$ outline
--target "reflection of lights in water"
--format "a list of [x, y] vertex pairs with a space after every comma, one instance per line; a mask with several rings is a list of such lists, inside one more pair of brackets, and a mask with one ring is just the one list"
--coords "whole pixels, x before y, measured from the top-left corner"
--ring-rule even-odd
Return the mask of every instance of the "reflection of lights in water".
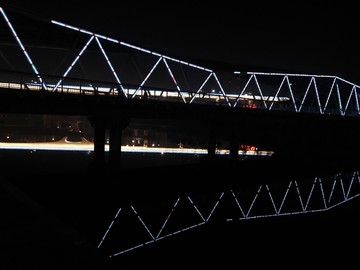
[[[94, 148], [94, 144], [84, 139], [80, 141], [72, 142], [66, 139], [68, 138], [64, 138], [59, 141], [44, 142], [30, 143], [4, 142], [0, 142], [0, 149], [7, 150], [13, 149], [14, 150], [29, 150], [33, 152], [37, 150], [46, 150], [69, 151], [86, 151], [89, 153], [93, 152]], [[165, 153], [180, 154], [207, 154], [207, 149], [195, 148], [185, 148], [157, 147], [135, 146], [127, 146], [121, 146], [121, 151], [124, 152], [154, 153], [167, 154]], [[274, 153], [270, 151], [245, 151], [239, 150], [239, 155], [262, 155], [268, 156]], [[223, 149], [217, 149], [215, 154], [224, 155], [228, 155], [230, 150]], [[109, 145], [105, 145], [105, 151], [109, 151]]]

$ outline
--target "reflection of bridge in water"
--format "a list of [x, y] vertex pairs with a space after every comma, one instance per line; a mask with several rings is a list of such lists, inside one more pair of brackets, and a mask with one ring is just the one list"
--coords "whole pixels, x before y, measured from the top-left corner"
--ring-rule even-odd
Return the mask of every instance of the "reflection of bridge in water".
[[[280, 73], [220, 71], [177, 59], [96, 33], [56, 21], [46, 24], [35, 20], [23, 25], [12, 19], [15, 15], [0, 8], [5, 28], [1, 28], [2, 45], [0, 81], [0, 107], [2, 113], [19, 113], [87, 116], [94, 129], [94, 155], [96, 163], [105, 163], [105, 150], [109, 147], [109, 161], [114, 167], [118, 166], [122, 149], [122, 130], [130, 124], [146, 128], [155, 126], [173, 132], [190, 134], [206, 142], [206, 153], [211, 158], [216, 156], [216, 146], [219, 140], [226, 142], [230, 157], [237, 160], [240, 144], [256, 145], [273, 150], [280, 161], [297, 160], [298, 156], [305, 158], [314, 158], [314, 162], [322, 162], [322, 158], [334, 160], [359, 149], [358, 129], [360, 109], [359, 102], [359, 86], [336, 76]], [[98, 247], [105, 249], [110, 256], [115, 256], [134, 249], [210, 222], [217, 215], [224, 221], [229, 221], [314, 212], [328, 210], [358, 196], [359, 174], [356, 170], [348, 175], [338, 174], [329, 180], [319, 176], [306, 182], [289, 179], [289, 183], [273, 184], [271, 180], [252, 189], [231, 189], [210, 194], [206, 200], [191, 195], [175, 198], [161, 215], [164, 219], [156, 219], [155, 208], [147, 201], [124, 206], [116, 210], [108, 228], [103, 231]], [[129, 228], [140, 228], [146, 235], [142, 241], [119, 246], [112, 242], [122, 233], [115, 225], [122, 221], [123, 215], [131, 216]], [[38, 27], [43, 24], [46, 39], [38, 46], [29, 31], [32, 25]], [[179, 205], [195, 214], [194, 219], [185, 216], [186, 222], [180, 223], [172, 222]], [[226, 204], [226, 213], [218, 210], [226, 197], [230, 204]], [[109, 132], [109, 145], [105, 142], [106, 132]], [[224, 173], [222, 180], [234, 177]], [[57, 36], [59, 44], [49, 37]], [[187, 224], [180, 228], [177, 224]]]
[[225, 223], [285, 216], [320, 213], [333, 210], [334, 208], [346, 203], [360, 195], [360, 175], [358, 171], [337, 174], [298, 180], [293, 179], [283, 183], [256, 185], [239, 188], [232, 188], [204, 193], [197, 193], [171, 198], [167, 200], [155, 200], [151, 196], [144, 200], [135, 200], [130, 203], [121, 205], [118, 209], [114, 210], [112, 218], [108, 220], [108, 224], [102, 232], [97, 234], [99, 239], [98, 248], [105, 250], [110, 257], [115, 257], [148, 245], [190, 230], [195, 230], [207, 225]]

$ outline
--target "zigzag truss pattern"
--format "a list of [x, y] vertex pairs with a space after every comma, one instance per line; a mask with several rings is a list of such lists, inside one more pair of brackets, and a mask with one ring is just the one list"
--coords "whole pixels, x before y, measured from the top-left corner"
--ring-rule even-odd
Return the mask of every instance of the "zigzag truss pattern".
[[107, 250], [110, 257], [114, 257], [155, 242], [213, 222], [230, 222], [281, 216], [305, 214], [328, 211], [357, 197], [360, 193], [360, 171], [354, 171], [349, 173], [339, 173], [333, 176], [325, 177], [316, 177], [312, 179], [299, 181], [295, 180], [285, 183], [260, 185], [249, 188], [231, 189], [210, 194], [199, 194], [180, 197], [168, 202], [157, 203], [152, 201], [148, 201], [138, 204], [133, 204], [119, 208], [116, 212], [99, 243], [98, 248]]
[[[96, 81], [112, 82], [112, 86], [107, 85], [103, 87], [104, 91], [112, 92], [116, 88], [115, 96], [121, 94], [129, 98], [134, 98], [146, 92], [152, 97], [160, 96], [165, 98], [174, 97], [180, 102], [188, 103], [210, 101], [216, 100], [216, 105], [221, 105], [233, 107], [246, 107], [249, 101], [255, 102], [257, 109], [277, 110], [358, 116], [360, 112], [359, 101], [359, 86], [336, 76], [299, 74], [252, 72], [229, 72], [217, 71], [177, 59], [112, 38], [57, 21], [52, 20], [50, 25], [58, 26], [54, 31], [59, 27], [80, 36], [74, 36], [74, 40], [81, 40], [75, 45], [69, 43], [70, 47], [79, 48], [72, 51], [72, 60], [68, 53], [61, 59], [51, 60], [51, 56], [48, 52], [45, 59], [36, 58], [35, 52], [31, 55], [10, 21], [3, 8], [0, 7], [0, 13], [4, 19], [10, 31], [9, 35], [13, 36], [42, 89], [50, 91], [60, 91], [62, 86], [66, 83], [67, 77], [71, 75], [75, 78], [79, 78], [78, 70], [88, 71], [88, 77], [92, 78], [99, 74], [107, 74], [106, 81], [103, 76]], [[47, 72], [56, 73], [59, 81], [48, 83], [43, 74], [50, 74]], [[121, 57], [114, 51], [114, 47], [125, 50], [130, 51], [127, 57]], [[90, 70], [95, 66], [88, 63], [91, 58], [96, 61], [96, 68], [90, 76]], [[56, 67], [56, 71], [50, 71], [48, 61], [53, 63], [52, 67]], [[45, 49], [41, 49], [40, 55], [45, 54]], [[10, 59], [4, 61], [9, 63]]]

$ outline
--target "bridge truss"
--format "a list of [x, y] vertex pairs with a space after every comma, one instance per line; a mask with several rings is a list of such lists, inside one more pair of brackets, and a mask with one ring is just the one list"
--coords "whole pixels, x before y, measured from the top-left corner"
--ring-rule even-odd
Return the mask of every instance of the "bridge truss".
[[[4, 9], [0, 7], [0, 12], [4, 20], [1, 34], [8, 43], [3, 43], [0, 66], [4, 70], [10, 67], [14, 70], [31, 72], [34, 76], [33, 81], [39, 82], [39, 88], [51, 91], [63, 91], [63, 86], [68, 84], [78, 89], [82, 79], [88, 80], [87, 85], [95, 91], [99, 89], [114, 95], [120, 94], [129, 98], [141, 97], [146, 93], [147, 97], [162, 98], [186, 103], [207, 102], [211, 101], [215, 104], [233, 107], [245, 107], [272, 110], [282, 110], [323, 114], [333, 114], [351, 116], [358, 116], [360, 112], [359, 101], [359, 86], [336, 76], [321, 75], [254, 72], [218, 71], [168, 56], [100, 34], [68, 24], [53, 20], [46, 25], [31, 21], [25, 21], [28, 25], [35, 24], [37, 29], [42, 26], [48, 30], [36, 35], [46, 36], [52, 46], [36, 45], [32, 36], [25, 31], [37, 31], [24, 27], [24, 20], [18, 20], [22, 23], [19, 27], [21, 33], [17, 32], [15, 25], [17, 21], [12, 22], [11, 17], [7, 15]], [[16, 41], [17, 49], [12, 45], [11, 40]], [[23, 59], [19, 59], [19, 53], [23, 55]], [[50, 78], [44, 74], [56, 76]], [[78, 79], [76, 84], [73, 78]], [[66, 82], [71, 79], [71, 84]]]

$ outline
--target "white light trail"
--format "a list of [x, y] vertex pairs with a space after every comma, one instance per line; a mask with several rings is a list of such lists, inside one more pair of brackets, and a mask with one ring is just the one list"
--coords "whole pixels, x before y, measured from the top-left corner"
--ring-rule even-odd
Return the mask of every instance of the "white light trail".
[[[0, 142], [0, 150], [43, 150], [66, 151], [83, 151], [90, 152], [94, 151], [94, 144], [84, 139], [80, 142], [71, 142], [64, 139], [59, 141], [49, 142], [38, 142], [34, 143], [16, 142]], [[194, 148], [163, 147], [132, 146], [124, 145], [121, 148], [121, 152], [144, 153], [172, 154], [185, 154], [204, 155], [208, 153], [208, 149]], [[239, 155], [256, 155], [269, 156], [274, 153], [271, 151], [246, 151], [239, 150]], [[217, 149], [216, 154], [221, 155], [229, 155], [229, 150], [225, 149]], [[107, 143], [105, 146], [105, 152], [109, 151], [109, 146]]]

